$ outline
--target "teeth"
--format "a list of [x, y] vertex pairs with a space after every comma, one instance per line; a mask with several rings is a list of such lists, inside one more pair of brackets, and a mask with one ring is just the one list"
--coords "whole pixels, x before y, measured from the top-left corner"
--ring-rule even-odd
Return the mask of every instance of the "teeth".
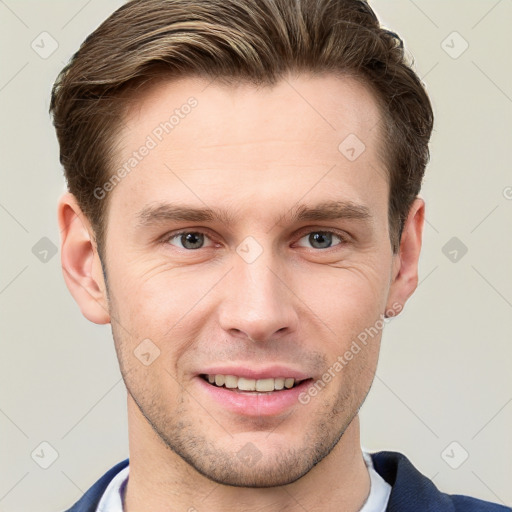
[[238, 384], [238, 378], [235, 376], [229, 375], [225, 377], [225, 387], [228, 388], [236, 388]]
[[280, 378], [250, 379], [242, 377], [238, 377], [233, 375], [210, 375], [212, 374], [206, 376], [209, 383], [220, 387], [224, 386], [229, 389], [233, 389], [237, 388], [242, 391], [272, 392], [276, 390], [291, 389], [296, 383], [294, 378]]
[[276, 378], [278, 379], [274, 379], [274, 386], [275, 390], [282, 390], [284, 387], [285, 379], [283, 378]]
[[271, 378], [266, 378], [268, 379], [260, 379], [256, 381], [256, 391], [265, 392], [274, 391], [275, 387], [275, 379]]
[[256, 380], [254, 379], [247, 379], [239, 376], [238, 381], [238, 389], [245, 391], [255, 391], [256, 389]]

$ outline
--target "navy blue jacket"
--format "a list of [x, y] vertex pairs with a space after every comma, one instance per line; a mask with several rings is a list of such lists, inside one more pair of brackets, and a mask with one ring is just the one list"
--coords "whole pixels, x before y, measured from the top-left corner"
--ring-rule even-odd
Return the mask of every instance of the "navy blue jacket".
[[[387, 512], [512, 512], [511, 508], [460, 495], [450, 495], [440, 492], [432, 482], [418, 471], [404, 455], [395, 452], [383, 451], [371, 455], [375, 469], [392, 487]], [[128, 465], [130, 460], [126, 459], [115, 466], [99, 479], [82, 497], [77, 503], [66, 512], [95, 512], [101, 497], [110, 482], [118, 472]]]

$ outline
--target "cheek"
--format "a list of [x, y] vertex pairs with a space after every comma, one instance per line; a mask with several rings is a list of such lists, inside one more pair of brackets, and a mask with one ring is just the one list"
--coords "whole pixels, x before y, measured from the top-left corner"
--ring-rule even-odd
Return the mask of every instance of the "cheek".
[[134, 271], [134, 267], [124, 267], [118, 266], [111, 284], [111, 301], [114, 336], [116, 344], [120, 349], [127, 368], [138, 367], [140, 362], [133, 356], [142, 353], [158, 354], [158, 358], [153, 365], [155, 369], [162, 367], [160, 371], [166, 371], [177, 377], [183, 355], [193, 348], [194, 340], [198, 339], [204, 324], [200, 319], [206, 315], [205, 309], [208, 305], [208, 293], [219, 279], [213, 275], [204, 275], [197, 272], [191, 274], [189, 270], [171, 269], [163, 266], [159, 269], [152, 268], [150, 272]]
[[[182, 354], [186, 352], [188, 345], [188, 339], [183, 332], [169, 332], [169, 323], [164, 319], [160, 320], [158, 316], [149, 307], [144, 310], [133, 310], [134, 314], [129, 317], [125, 317], [117, 311], [118, 322], [112, 322], [112, 330], [116, 350], [122, 375], [127, 388], [136, 401], [145, 407], [166, 402], [171, 407], [177, 407], [183, 399], [179, 383], [182, 379], [178, 363]], [[125, 313], [131, 311], [131, 307], [125, 307]]]
[[135, 263], [129, 266], [115, 268], [112, 281], [112, 289], [118, 313], [128, 322], [136, 325], [141, 329], [156, 330], [160, 328], [169, 330], [193, 307], [208, 290], [208, 283], [206, 279], [203, 285], [200, 279], [178, 269], [170, 268], [169, 264], [157, 265], [139, 264]]
[[310, 289], [308, 304], [318, 317], [317, 328], [324, 332], [321, 349], [326, 355], [327, 369], [332, 379], [332, 390], [337, 394], [341, 393], [346, 401], [361, 400], [371, 385], [378, 359], [383, 321], [383, 313], [385, 309], [387, 293], [385, 274], [382, 269], [375, 265], [364, 268], [354, 266], [342, 268], [330, 269], [330, 275], [315, 279], [315, 287]]
[[300, 295], [307, 298], [306, 303], [319, 319], [330, 334], [346, 343], [349, 338], [357, 336], [362, 330], [373, 325], [385, 308], [388, 290], [388, 284], [386, 278], [388, 270], [374, 265], [347, 265], [343, 267], [325, 269], [315, 275], [313, 279], [309, 276], [302, 281]]

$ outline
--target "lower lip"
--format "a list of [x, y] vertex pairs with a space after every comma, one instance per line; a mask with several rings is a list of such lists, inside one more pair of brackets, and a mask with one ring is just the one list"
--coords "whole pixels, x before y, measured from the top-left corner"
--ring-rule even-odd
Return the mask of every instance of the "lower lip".
[[249, 416], [274, 416], [285, 412], [294, 405], [298, 404], [298, 397], [310, 384], [311, 379], [307, 379], [291, 389], [285, 389], [278, 391], [262, 393], [252, 392], [246, 392], [219, 387], [210, 384], [201, 377], [197, 376], [197, 380], [201, 390], [205, 392], [209, 398], [214, 400], [226, 409], [237, 414]]

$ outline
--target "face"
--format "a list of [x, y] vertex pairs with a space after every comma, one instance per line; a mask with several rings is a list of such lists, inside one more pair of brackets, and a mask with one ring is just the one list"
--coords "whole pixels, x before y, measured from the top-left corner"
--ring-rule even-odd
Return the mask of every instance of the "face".
[[[261, 487], [286, 484], [297, 480], [331, 452], [358, 412], [371, 385], [377, 363], [383, 314], [401, 308], [404, 292], [392, 286], [398, 263], [391, 249], [387, 216], [389, 195], [385, 166], [379, 157], [379, 109], [370, 91], [347, 77], [288, 78], [270, 89], [247, 85], [229, 86], [192, 79], [155, 84], [129, 112], [116, 154], [121, 179], [111, 183], [104, 265], [108, 281], [109, 313], [120, 366], [140, 431], [149, 430], [166, 446], [203, 475], [228, 485]], [[378, 332], [361, 343], [371, 327]]]

